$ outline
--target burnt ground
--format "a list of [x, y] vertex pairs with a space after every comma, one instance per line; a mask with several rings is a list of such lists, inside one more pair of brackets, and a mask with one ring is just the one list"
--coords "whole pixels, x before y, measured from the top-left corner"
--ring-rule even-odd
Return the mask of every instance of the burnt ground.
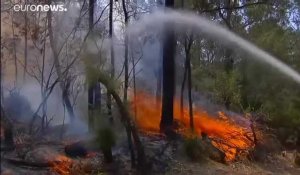
[[[92, 153], [92, 156], [78, 157], [67, 157], [65, 150], [65, 146], [71, 143], [75, 143], [79, 140], [84, 140], [85, 136], [80, 137], [76, 136], [64, 137], [64, 139], [53, 139], [53, 136], [45, 137], [42, 139], [35, 138], [24, 135], [23, 143], [18, 145], [14, 151], [1, 151], [1, 170], [3, 175], [48, 175], [63, 174], [53, 170], [51, 167], [43, 167], [25, 166], [9, 162], [4, 159], [5, 158], [27, 162], [46, 163], [50, 160], [54, 160], [59, 156], [65, 156], [73, 161], [73, 165], [68, 167], [65, 161], [59, 162], [63, 169], [68, 169], [69, 175], [86, 174], [118, 174], [123, 175], [136, 173], [131, 168], [130, 157], [126, 139], [119, 138], [120, 142], [115, 147], [113, 151], [115, 162], [114, 164], [104, 164], [103, 157], [100, 150], [93, 150], [88, 147], [86, 147], [88, 153]], [[244, 175], [248, 174], [252, 175], [264, 175], [273, 174], [296, 175], [300, 174], [300, 167], [296, 167], [294, 162], [295, 158], [295, 151], [288, 151], [284, 154], [280, 153], [272, 154], [262, 161], [251, 161], [247, 160], [239, 161], [228, 164], [219, 163], [207, 158], [199, 162], [191, 161], [186, 155], [182, 146], [183, 141], [171, 142], [167, 141], [162, 135], [149, 135], [141, 133], [141, 139], [144, 144], [146, 153], [151, 165], [152, 174], [182, 175], [183, 174], [197, 175], [199, 174], [204, 175], [219, 174], [223, 175], [230, 174]]]
[[240, 175], [300, 175], [300, 167], [296, 167], [294, 163], [294, 151], [289, 151], [286, 156], [278, 155], [267, 156], [269, 157], [263, 162], [245, 161], [235, 162], [228, 165], [222, 164], [211, 160], [207, 160], [204, 162], [198, 163], [200, 162], [192, 162], [183, 157], [179, 157], [173, 160], [171, 164], [171, 169], [165, 174], [172, 175], [179, 175], [183, 174], [198, 175], [198, 174], [205, 175], [217, 174], [224, 175], [233, 175], [231, 174]]

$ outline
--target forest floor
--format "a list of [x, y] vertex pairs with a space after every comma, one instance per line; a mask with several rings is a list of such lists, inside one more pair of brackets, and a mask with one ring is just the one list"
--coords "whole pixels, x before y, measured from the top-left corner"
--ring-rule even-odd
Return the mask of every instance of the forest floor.
[[182, 156], [177, 156], [177, 158], [172, 161], [170, 171], [167, 172], [168, 175], [180, 175], [184, 174], [195, 175], [201, 174], [202, 175], [212, 175], [210, 174], [231, 175], [233, 174], [238, 175], [300, 175], [300, 167], [296, 167], [294, 164], [294, 151], [288, 151], [285, 156], [278, 154], [270, 156], [263, 162], [257, 162], [246, 160], [248, 161], [240, 161], [231, 163], [227, 165], [215, 162], [211, 160], [207, 160], [201, 163], [197, 162], [192, 162]]
[[[268, 156], [263, 162], [259, 162], [247, 160], [234, 162], [229, 164], [218, 163], [207, 158], [203, 161], [199, 162], [195, 162], [190, 160], [185, 153], [182, 146], [183, 141], [179, 140], [174, 143], [167, 141], [162, 135], [149, 135], [141, 133], [141, 139], [145, 147], [147, 157], [152, 163], [151, 170], [154, 172], [151, 174], [182, 175], [199, 175], [197, 174], [206, 175], [218, 174], [223, 175], [276, 175], [300, 175], [300, 167], [296, 167], [294, 163], [295, 157], [295, 151], [286, 151], [285, 154], [279, 153]], [[59, 174], [61, 173], [56, 173], [50, 168], [37, 168], [15, 165], [2, 160], [3, 156], [4, 157], [33, 162], [41, 162], [49, 160], [49, 156], [60, 155], [65, 156], [64, 147], [65, 143], [70, 141], [83, 140], [78, 137], [72, 137], [71, 139], [57, 140], [55, 141], [51, 139], [35, 140], [28, 139], [27, 144], [11, 152], [1, 152], [1, 169], [9, 173], [5, 175], [21, 175], [25, 174], [32, 175]], [[86, 162], [89, 168], [94, 170], [96, 169], [105, 174], [112, 174], [129, 175], [134, 173], [131, 168], [129, 151], [127, 147], [126, 137], [120, 137], [120, 141], [116, 146], [113, 151], [116, 162], [107, 172], [107, 165], [103, 165], [103, 158], [101, 152], [97, 151], [97, 153], [94, 157], [70, 159], [76, 163], [77, 168], [85, 169], [84, 162]], [[72, 167], [60, 167], [63, 169], [69, 170], [74, 169], [76, 173], [70, 173], [70, 175], [78, 175], [78, 169], [74, 166]], [[98, 175], [99, 171], [92, 173], [86, 173]], [[63, 164], [67, 162], [60, 162]]]

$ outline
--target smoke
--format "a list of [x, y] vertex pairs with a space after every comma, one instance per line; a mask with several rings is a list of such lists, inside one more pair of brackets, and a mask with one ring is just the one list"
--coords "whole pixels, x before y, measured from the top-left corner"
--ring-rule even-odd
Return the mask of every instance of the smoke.
[[284, 63], [256, 46], [247, 41], [230, 31], [226, 29], [220, 25], [205, 18], [188, 12], [177, 12], [169, 10], [165, 12], [157, 11], [150, 15], [145, 16], [140, 20], [135, 23], [128, 28], [127, 32], [131, 37], [135, 37], [144, 32], [154, 30], [157, 28], [161, 28], [167, 23], [169, 28], [172, 25], [171, 27], [178, 29], [182, 31], [186, 31], [186, 29], [192, 29], [196, 32], [203, 35], [203, 36], [218, 42], [229, 48], [234, 50], [238, 52], [242, 51], [252, 56], [251, 58], [264, 62], [272, 66], [285, 75], [300, 84], [300, 74]]
[[[135, 67], [138, 78], [146, 82], [146, 86], [151, 88], [156, 86], [155, 81], [160, 70], [162, 55], [160, 36], [165, 23], [173, 24], [173, 28], [181, 32], [193, 29], [197, 34], [201, 34], [209, 39], [216, 41], [236, 51], [242, 51], [252, 56], [252, 58], [262, 61], [274, 67], [287, 76], [300, 83], [300, 74], [276, 58], [221, 26], [203, 17], [187, 12], [178, 12], [170, 11], [157, 11], [141, 18], [140, 20], [132, 23], [127, 29], [127, 33], [131, 42], [130, 50], [135, 50], [130, 53], [130, 58], [138, 61], [139, 57], [143, 57]], [[68, 49], [63, 49], [60, 59], [64, 64], [68, 63], [68, 59], [74, 57], [74, 53], [69, 55], [68, 50], [78, 50], [79, 46], [87, 32], [87, 20], [81, 23], [78, 22], [80, 11], [80, 6], [76, 3], [71, 3], [67, 6], [68, 11], [62, 15], [58, 13], [53, 16], [55, 20], [54, 29], [55, 36], [54, 37], [57, 47], [60, 48], [68, 40], [66, 45]], [[53, 123], [56, 124], [62, 123], [63, 116], [68, 114], [63, 109], [61, 94], [61, 89], [57, 87], [48, 100], [48, 116], [55, 116]], [[35, 110], [41, 102], [40, 85], [33, 80], [28, 80], [27, 83], [22, 85], [21, 92], [25, 96], [30, 100], [33, 110]], [[99, 53], [99, 47], [102, 48], [108, 59], [111, 40], [107, 38], [94, 37], [94, 40], [90, 39], [87, 41], [86, 46], [91, 53]], [[114, 43], [116, 70], [116, 75], [119, 75], [122, 71], [124, 60], [124, 47], [122, 39], [114, 37], [113, 41]], [[82, 92], [78, 100], [80, 101], [76, 114], [82, 117], [87, 113], [87, 105], [86, 92]], [[76, 125], [77, 131], [86, 130], [87, 126], [79, 119]], [[82, 64], [78, 64], [72, 70], [74, 74], [84, 75], [84, 73], [79, 74], [83, 69]], [[46, 58], [52, 60], [52, 55], [49, 48], [46, 54]], [[80, 25], [75, 33], [70, 37], [69, 35], [76, 25]], [[28, 56], [35, 56], [30, 51]], [[68, 117], [66, 117], [66, 124], [68, 121]], [[49, 73], [49, 68], [45, 74]], [[149, 38], [152, 34], [153, 38]]]

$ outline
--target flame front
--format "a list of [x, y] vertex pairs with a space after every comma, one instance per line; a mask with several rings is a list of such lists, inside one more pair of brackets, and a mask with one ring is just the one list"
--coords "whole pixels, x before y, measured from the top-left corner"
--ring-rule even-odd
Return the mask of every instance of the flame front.
[[[194, 130], [196, 134], [200, 136], [201, 132], [205, 133], [213, 140], [212, 143], [214, 146], [218, 148], [225, 153], [226, 157], [226, 161], [230, 161], [234, 160], [238, 151], [244, 150], [248, 150], [254, 146], [252, 139], [252, 135], [248, 128], [242, 127], [229, 120], [225, 113], [220, 112], [218, 117], [209, 115], [205, 110], [200, 108], [198, 108], [193, 110]], [[136, 112], [135, 120], [140, 130], [147, 132], [160, 132], [159, 123], [160, 125], [161, 111], [161, 101], [150, 95], [143, 92], [137, 92], [131, 106], [131, 109]], [[188, 129], [190, 120], [187, 106], [183, 108], [183, 116], [180, 107], [180, 101], [176, 99], [174, 101], [174, 119], [185, 127], [178, 130], [184, 134]]]

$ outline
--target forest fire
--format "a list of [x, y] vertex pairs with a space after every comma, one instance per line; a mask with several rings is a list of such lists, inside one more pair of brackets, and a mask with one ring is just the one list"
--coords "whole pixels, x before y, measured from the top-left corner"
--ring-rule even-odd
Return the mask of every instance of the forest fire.
[[56, 173], [60, 175], [69, 175], [72, 173], [70, 173], [73, 162], [72, 159], [69, 158], [65, 156], [61, 155], [57, 155], [54, 160], [49, 162], [51, 166], [51, 170]]
[[[233, 161], [239, 151], [246, 151], [254, 147], [252, 136], [250, 129], [240, 126], [229, 119], [223, 112], [219, 112], [218, 117], [210, 115], [204, 110], [198, 107], [199, 108], [194, 109], [194, 130], [196, 134], [200, 136], [202, 132], [208, 135], [211, 140], [213, 145], [225, 153], [227, 162]], [[132, 108], [136, 107], [136, 115], [135, 119], [138, 126], [142, 131], [151, 132], [159, 132], [160, 130], [159, 126], [161, 114], [161, 101], [156, 100], [156, 98], [150, 95], [143, 92], [138, 92], [135, 99], [132, 104]], [[174, 119], [181, 124], [183, 128], [179, 128], [178, 132], [182, 134], [187, 134], [189, 130], [189, 123], [190, 119], [189, 117], [188, 108], [184, 107], [183, 111], [183, 115], [181, 115], [180, 101], [175, 99], [174, 104]]]

